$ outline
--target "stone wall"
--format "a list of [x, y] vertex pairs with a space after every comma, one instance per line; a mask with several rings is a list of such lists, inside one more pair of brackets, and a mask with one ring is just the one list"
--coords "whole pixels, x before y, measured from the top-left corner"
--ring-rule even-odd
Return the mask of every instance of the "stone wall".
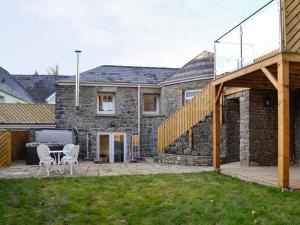
[[292, 106], [292, 111], [291, 109], [292, 114], [291, 121], [292, 137], [292, 149], [293, 149], [292, 153], [291, 158], [294, 163], [299, 163], [300, 161], [300, 101], [299, 103], [300, 96], [300, 92], [298, 91], [294, 91], [292, 94], [291, 102]]
[[221, 147], [223, 153], [226, 158], [226, 162], [236, 162], [240, 161], [240, 103], [239, 98], [234, 98], [232, 99], [228, 99], [224, 101], [223, 110], [223, 117], [222, 132], [221, 134], [223, 142], [222, 145], [222, 149]]
[[199, 121], [192, 129], [192, 145], [191, 149], [188, 145], [189, 141], [189, 137], [188, 133], [183, 135], [165, 149], [165, 154], [161, 154], [159, 157], [160, 161], [165, 163], [185, 165], [198, 165], [207, 166], [212, 165], [212, 115], [208, 115], [203, 121]]
[[278, 131], [277, 124], [277, 95], [276, 91], [270, 90], [250, 90], [250, 119], [249, 123], [250, 125], [249, 129], [250, 137], [250, 145], [249, 166], [258, 166], [277, 165], [277, 129]]
[[[223, 108], [223, 122], [221, 128], [221, 154], [222, 162], [225, 163], [240, 161], [241, 165], [246, 166], [266, 166], [277, 165], [278, 146], [277, 133], [277, 93], [273, 90], [254, 90], [252, 89], [228, 96], [224, 99]], [[201, 165], [211, 162], [212, 154], [212, 118], [208, 117], [203, 121], [198, 123], [193, 129], [193, 143], [192, 148], [188, 148], [188, 135], [186, 134], [179, 138], [166, 149], [166, 154], [160, 156], [161, 161], [176, 164]], [[300, 158], [300, 92], [292, 91], [291, 96], [291, 162], [298, 162]]]
[[[80, 109], [78, 115], [75, 114], [74, 107], [74, 86], [57, 85], [56, 90], [56, 120], [58, 128], [62, 128], [71, 129], [77, 127], [79, 131], [79, 135], [78, 137], [82, 155], [86, 155], [86, 148], [87, 132], [89, 137], [89, 147], [90, 155], [93, 159], [95, 155], [97, 143], [97, 132], [119, 132], [126, 133], [127, 137], [127, 142], [128, 152], [131, 145], [131, 135], [138, 132], [138, 109], [137, 111], [138, 103], [137, 96], [138, 92], [137, 88], [119, 87], [92, 87], [82, 86], [80, 89]], [[141, 156], [152, 156], [152, 154], [156, 152], [157, 130], [158, 126], [164, 118], [162, 115], [146, 116], [141, 115]], [[101, 92], [111, 92], [115, 93], [116, 111], [115, 115], [99, 115], [96, 113], [97, 109], [97, 93]], [[150, 93], [152, 90], [144, 90], [142, 89], [141, 99], [144, 92]], [[159, 94], [158, 89], [152, 91], [157, 94]], [[142, 101], [141, 103], [141, 113], [142, 111]]]
[[290, 133], [291, 137], [290, 158], [291, 163], [298, 164], [299, 164], [300, 160], [300, 105], [299, 101], [300, 97], [300, 91], [298, 90], [293, 90], [292, 92], [291, 90], [290, 101]]
[[159, 154], [158, 156], [158, 160], [160, 163], [171, 164], [180, 165], [199, 166], [211, 166], [212, 164], [212, 159], [211, 157], [199, 156], [186, 155], [170, 154]]
[[202, 80], [200, 81], [195, 81], [176, 84], [165, 86], [163, 86], [161, 90], [162, 104], [162, 114], [168, 117], [175, 112], [176, 112], [176, 110], [182, 106], [184, 98], [184, 91], [186, 90], [199, 89], [205, 86], [210, 80]]
[[141, 157], [152, 157], [152, 156], [156, 157], [157, 155], [157, 131], [158, 127], [162, 122], [164, 120], [164, 116], [143, 116], [141, 120], [141, 134], [140, 139], [141, 137]]
[[[227, 156], [234, 159], [227, 160], [231, 162], [240, 160], [241, 165], [246, 166], [258, 166], [277, 165], [277, 100], [276, 91], [270, 90], [257, 90], [251, 89], [226, 97], [225, 103], [224, 107], [228, 110], [224, 110], [225, 128], [223, 138], [224, 145], [226, 146]], [[239, 158], [237, 154], [239, 151]]]

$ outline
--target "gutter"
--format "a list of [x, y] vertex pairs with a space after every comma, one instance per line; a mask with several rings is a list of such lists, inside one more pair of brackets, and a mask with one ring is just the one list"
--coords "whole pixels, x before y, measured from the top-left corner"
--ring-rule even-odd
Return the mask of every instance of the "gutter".
[[[81, 81], [80, 84], [80, 86], [99, 86], [116, 87], [131, 87], [135, 88], [139, 86], [140, 85], [140, 87], [151, 88], [160, 88], [158, 84], [139, 84], [123, 83], [113, 83], [95, 82], [85, 82]], [[58, 85], [64, 86], [63, 85], [71, 86], [75, 85], [75, 82], [65, 81], [60, 81], [62, 82], [57, 82], [57, 86]]]
[[213, 80], [214, 76], [212, 75], [207, 75], [207, 76], [199, 78], [200, 77], [189, 78], [191, 79], [184, 79], [186, 78], [178, 79], [173, 81], [165, 82], [167, 81], [159, 83], [159, 87], [161, 87], [174, 84], [183, 83], [194, 81], [203, 80]]
[[56, 128], [56, 124], [15, 124], [12, 123], [8, 124], [0, 124], [0, 130], [4, 129], [15, 128], [29, 129], [38, 128]]

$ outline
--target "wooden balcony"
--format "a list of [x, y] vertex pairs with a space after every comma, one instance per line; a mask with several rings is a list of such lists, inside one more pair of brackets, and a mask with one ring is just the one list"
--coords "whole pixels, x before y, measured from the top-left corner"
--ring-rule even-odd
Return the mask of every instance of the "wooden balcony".
[[220, 115], [219, 111], [220, 107], [220, 97], [219, 93], [223, 91], [224, 87], [254, 88], [255, 89], [275, 89], [278, 93], [278, 184], [284, 188], [289, 187], [289, 173], [290, 151], [290, 90], [296, 89], [300, 89], [300, 54], [287, 52], [283, 52], [242, 69], [223, 76], [219, 77], [212, 82], [213, 98], [213, 164], [216, 169], [220, 169]]

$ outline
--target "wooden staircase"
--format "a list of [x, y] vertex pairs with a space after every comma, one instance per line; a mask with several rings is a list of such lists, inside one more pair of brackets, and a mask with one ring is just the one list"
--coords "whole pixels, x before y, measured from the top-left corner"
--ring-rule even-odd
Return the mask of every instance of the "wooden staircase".
[[212, 89], [211, 84], [207, 84], [191, 101], [184, 105], [180, 108], [158, 127], [158, 135], [157, 144], [159, 153], [163, 153], [166, 147], [169, 145], [182, 135], [188, 131], [201, 120], [202, 120], [208, 115], [212, 112], [213, 105], [212, 100]]

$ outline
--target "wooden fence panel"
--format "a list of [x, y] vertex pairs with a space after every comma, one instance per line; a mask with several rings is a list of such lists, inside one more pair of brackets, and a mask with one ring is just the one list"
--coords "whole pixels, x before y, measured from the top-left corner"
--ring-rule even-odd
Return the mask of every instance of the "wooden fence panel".
[[0, 166], [7, 166], [11, 165], [11, 132], [4, 132], [0, 131]]

